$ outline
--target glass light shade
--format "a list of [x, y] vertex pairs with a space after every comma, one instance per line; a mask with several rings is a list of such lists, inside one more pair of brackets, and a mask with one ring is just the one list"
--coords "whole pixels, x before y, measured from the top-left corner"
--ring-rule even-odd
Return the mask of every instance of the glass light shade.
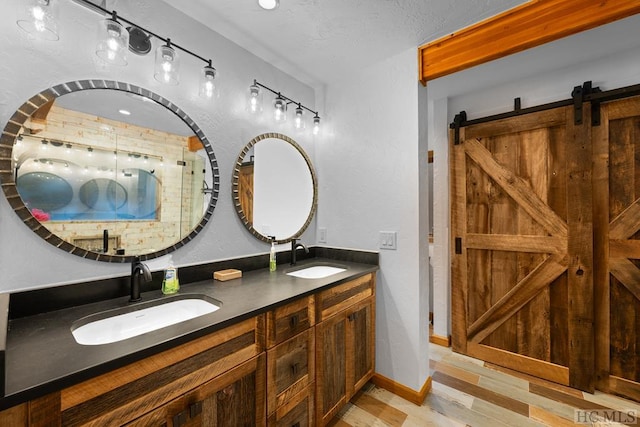
[[206, 99], [213, 99], [217, 97], [217, 88], [215, 83], [215, 79], [217, 75], [217, 71], [210, 65], [206, 65], [202, 70], [200, 78], [200, 84], [199, 95]]
[[296, 130], [304, 130], [305, 128], [304, 111], [300, 104], [298, 104], [298, 105], [294, 111], [294, 126]]
[[96, 55], [109, 64], [122, 66], [127, 65], [127, 60], [126, 55], [128, 50], [129, 38], [129, 34], [125, 27], [112, 18], [107, 18], [99, 22], [98, 29], [98, 43], [96, 47]]
[[57, 8], [51, 0], [27, 0], [16, 22], [19, 27], [26, 32], [36, 38], [44, 40], [55, 41], [59, 40], [57, 24]]
[[320, 117], [316, 114], [313, 119], [313, 134], [315, 135], [319, 134], [320, 130]]
[[286, 121], [286, 115], [287, 107], [286, 100], [279, 95], [275, 99], [273, 103], [274, 107], [274, 119], [278, 122], [282, 122]]
[[258, 0], [258, 2], [259, 6], [266, 10], [271, 10], [276, 9], [279, 5], [279, 0]]
[[179, 81], [179, 58], [176, 51], [168, 43], [157, 48], [156, 52], [154, 78], [161, 83], [172, 85], [178, 85]]
[[262, 113], [263, 109], [263, 94], [261, 88], [255, 84], [249, 86], [247, 94], [247, 110], [252, 114], [258, 114]]

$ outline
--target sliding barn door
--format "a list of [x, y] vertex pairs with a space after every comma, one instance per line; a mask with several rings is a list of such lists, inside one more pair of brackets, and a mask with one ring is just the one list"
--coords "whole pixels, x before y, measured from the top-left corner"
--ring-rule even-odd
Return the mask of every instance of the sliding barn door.
[[[583, 349], [594, 349], [592, 167], [591, 126], [574, 125], [574, 108], [564, 107], [460, 128], [458, 142], [451, 132], [452, 234], [452, 343], [455, 351], [563, 384], [590, 391], [594, 389], [594, 353]], [[590, 110], [585, 108], [583, 121], [590, 124]]]
[[597, 385], [600, 390], [624, 395], [640, 402], [640, 98], [630, 98], [601, 105], [601, 125], [593, 128], [594, 154], [594, 193], [595, 269], [596, 347]]

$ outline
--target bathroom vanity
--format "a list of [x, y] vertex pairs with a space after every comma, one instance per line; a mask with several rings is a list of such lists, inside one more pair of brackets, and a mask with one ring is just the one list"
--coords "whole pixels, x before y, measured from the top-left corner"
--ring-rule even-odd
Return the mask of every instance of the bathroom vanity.
[[[93, 313], [119, 309], [128, 304], [125, 297], [10, 320], [6, 346], [4, 411], [0, 412], [0, 425], [25, 426], [63, 425], [116, 426], [226, 426], [255, 425], [292, 426], [325, 425], [374, 373], [375, 276], [378, 265], [312, 257], [301, 262], [296, 267], [282, 266], [273, 274], [265, 268], [246, 272], [242, 278], [224, 282], [206, 280], [184, 285], [179, 294], [202, 296], [222, 303], [215, 312], [151, 332], [108, 344], [81, 345], [74, 341], [71, 329], [78, 320]], [[310, 266], [339, 266], [345, 270], [325, 277], [307, 279], [287, 274]], [[157, 291], [143, 293], [143, 301], [167, 298]]]

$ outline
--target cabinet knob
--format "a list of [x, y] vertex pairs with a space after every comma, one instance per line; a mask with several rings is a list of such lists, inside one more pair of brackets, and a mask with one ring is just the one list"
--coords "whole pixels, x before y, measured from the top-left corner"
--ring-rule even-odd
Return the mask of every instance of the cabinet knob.
[[176, 427], [180, 427], [186, 424], [187, 420], [187, 416], [186, 411], [182, 411], [174, 416], [173, 419], [173, 426]]
[[194, 418], [199, 415], [202, 411], [202, 407], [203, 403], [201, 400], [190, 405], [189, 410], [190, 414], [190, 418]]

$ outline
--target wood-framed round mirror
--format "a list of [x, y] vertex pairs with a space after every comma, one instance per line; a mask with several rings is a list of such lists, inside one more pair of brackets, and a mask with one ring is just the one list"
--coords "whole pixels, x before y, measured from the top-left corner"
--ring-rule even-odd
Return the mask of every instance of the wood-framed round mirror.
[[270, 236], [274, 236], [276, 243], [286, 243], [300, 236], [310, 224], [317, 208], [317, 179], [311, 161], [301, 146], [288, 136], [278, 133], [264, 133], [253, 138], [242, 150], [237, 159], [232, 178], [233, 198], [237, 214], [244, 225], [256, 238], [266, 242], [270, 241]]
[[196, 123], [182, 110], [170, 101], [146, 89], [128, 83], [106, 80], [82, 80], [61, 84], [38, 93], [23, 104], [7, 122], [0, 140], [0, 180], [5, 196], [16, 213], [29, 228], [49, 243], [69, 253], [89, 259], [110, 262], [130, 262], [135, 255], [145, 260], [168, 254], [192, 240], [210, 220], [216, 205], [219, 191], [219, 169], [211, 144]]

